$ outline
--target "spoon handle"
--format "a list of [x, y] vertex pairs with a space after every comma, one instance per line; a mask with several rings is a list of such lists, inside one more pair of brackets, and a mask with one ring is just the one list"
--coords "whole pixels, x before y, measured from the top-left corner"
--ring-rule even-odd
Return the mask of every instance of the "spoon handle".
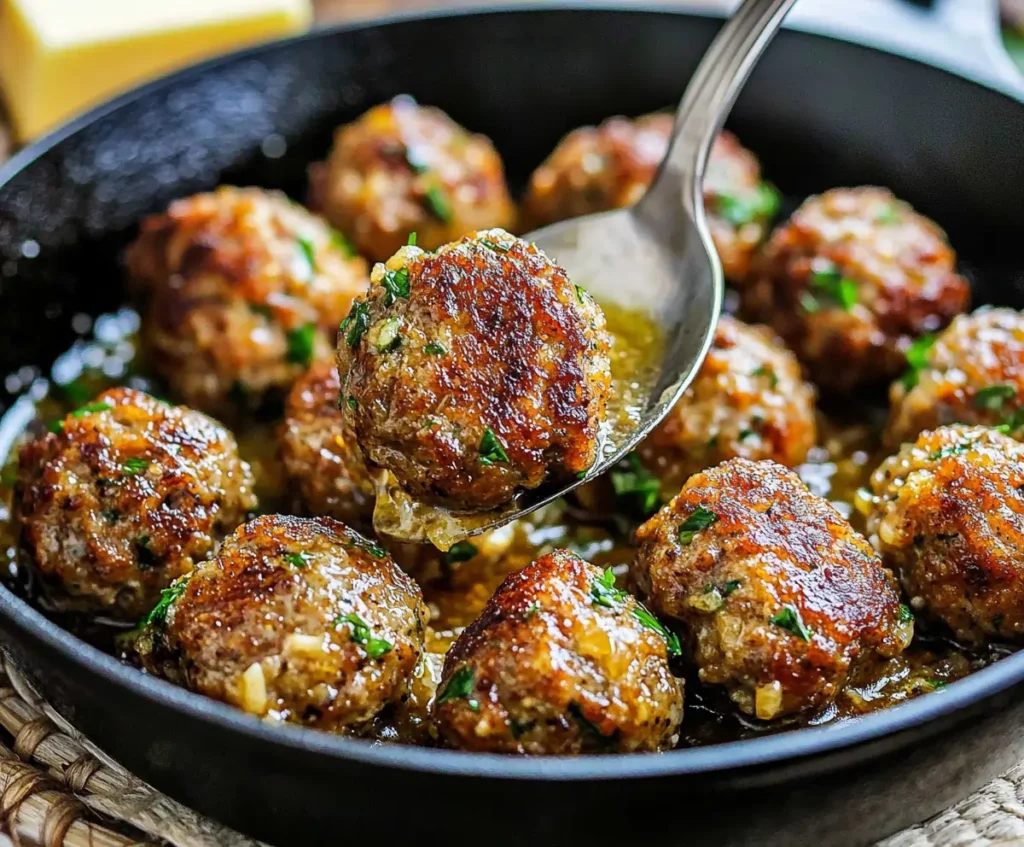
[[704, 221], [702, 184], [711, 146], [754, 66], [775, 35], [796, 0], [743, 0], [736, 12], [723, 26], [700, 63], [685, 92], [678, 108], [670, 147], [656, 179], [637, 207], [642, 215], [645, 207], [678, 208], [680, 189], [684, 205], [695, 220]]

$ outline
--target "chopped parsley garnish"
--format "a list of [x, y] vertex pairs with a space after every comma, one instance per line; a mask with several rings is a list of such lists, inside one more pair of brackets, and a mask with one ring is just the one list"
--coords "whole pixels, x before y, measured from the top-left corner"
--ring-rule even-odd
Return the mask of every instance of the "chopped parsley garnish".
[[[810, 285], [814, 290], [845, 311], [849, 311], [856, 305], [858, 298], [858, 289], [856, 281], [843, 277], [835, 266], [829, 263], [819, 263], [819, 269], [812, 269], [810, 276]], [[810, 309], [805, 307], [806, 311], [813, 312], [817, 311], [823, 307], [821, 300], [812, 292], [806, 291], [800, 296], [807, 295], [813, 303]]]
[[949, 684], [947, 681], [938, 679], [930, 679], [926, 681], [930, 688], [934, 690], [940, 689], [945, 687]]
[[914, 616], [912, 611], [908, 605], [901, 603], [899, 606], [898, 620], [902, 623], [909, 622], [914, 620]]
[[779, 381], [778, 376], [775, 371], [762, 364], [753, 370], [750, 375], [758, 377], [769, 376], [770, 389], [776, 389]]
[[113, 406], [105, 402], [97, 402], [79, 408], [71, 412], [71, 417], [80, 418], [92, 413], [107, 411], [112, 410]]
[[53, 421], [49, 424], [48, 428], [50, 432], [56, 434], [60, 434], [63, 432], [64, 420], [62, 419], [58, 419]]
[[528, 621], [534, 617], [540, 610], [541, 606], [539, 602], [533, 601], [527, 608], [524, 613], [524, 620]]
[[811, 633], [811, 629], [805, 625], [801, 618], [798, 610], [792, 606], [785, 605], [781, 611], [769, 618], [769, 622], [785, 629], [805, 642], [810, 640]]
[[447, 351], [443, 345], [437, 342], [428, 342], [423, 348], [425, 353], [432, 355], [446, 355]]
[[316, 272], [317, 265], [316, 260], [316, 249], [314, 244], [309, 240], [300, 236], [295, 239], [301, 255], [308, 266], [309, 274], [312, 275]]
[[742, 581], [739, 579], [733, 579], [719, 585], [712, 583], [707, 584], [704, 589], [705, 594], [716, 592], [723, 598], [727, 597], [739, 587]]
[[503, 444], [493, 431], [488, 427], [484, 431], [479, 448], [479, 460], [482, 465], [489, 466], [498, 463], [508, 464], [510, 460]]
[[415, 231], [409, 233], [407, 240], [407, 246], [416, 246], [417, 242], [417, 234]]
[[346, 343], [353, 348], [357, 347], [361, 339], [368, 329], [370, 324], [368, 303], [361, 301], [354, 303], [349, 314], [340, 324], [339, 331], [345, 334]]
[[127, 475], [137, 475], [144, 472], [149, 466], [149, 461], [145, 459], [137, 457], [131, 457], [124, 461], [121, 466], [122, 472]]
[[507, 245], [496, 242], [489, 239], [481, 238], [479, 242], [495, 252], [502, 253], [508, 253], [511, 248], [511, 245]]
[[390, 317], [383, 321], [378, 328], [374, 346], [375, 352], [382, 353], [390, 351], [398, 347], [400, 343], [400, 330], [402, 323], [400, 318], [396, 317]]
[[443, 223], [449, 223], [452, 216], [452, 212], [451, 207], [445, 192], [439, 185], [432, 185], [426, 191], [424, 197], [428, 206], [433, 214], [437, 218]]
[[81, 406], [87, 403], [89, 399], [94, 393], [85, 382], [83, 379], [77, 379], [68, 383], [58, 386], [62, 394], [73, 404], [77, 406]]
[[332, 244], [340, 251], [344, 253], [347, 258], [355, 258], [357, 253], [352, 244], [342, 233], [336, 230], [332, 230], [330, 236]]
[[1015, 411], [1000, 424], [992, 427], [1001, 433], [1008, 435], [1014, 433], [1024, 425], [1024, 406]]
[[387, 556], [387, 551], [382, 547], [369, 540], [354, 534], [350, 535], [346, 546], [353, 547], [363, 550], [376, 558], [383, 558]]
[[718, 516], [702, 506], [698, 506], [696, 510], [680, 525], [678, 532], [680, 543], [684, 545], [689, 545], [693, 540], [697, 533], [708, 528], [718, 520]]
[[996, 384], [981, 388], [976, 393], [974, 399], [974, 405], [977, 410], [1000, 411], [1007, 400], [1014, 398], [1017, 393], [1016, 386], [1009, 384]]
[[[462, 698], [468, 698], [473, 691], [475, 679], [475, 669], [469, 665], [463, 665], [454, 672], [442, 692], [438, 696], [434, 706], [440, 706], [449, 701]], [[470, 707], [477, 711], [479, 704], [474, 700], [470, 700]]]
[[364, 647], [369, 657], [375, 660], [388, 653], [393, 649], [393, 645], [385, 639], [373, 638], [368, 624], [355, 613], [350, 613], [337, 619], [335, 623], [348, 623], [352, 628], [352, 641]]
[[580, 304], [585, 304], [589, 296], [585, 289], [579, 285], [574, 285], [577, 299]]
[[906, 351], [906, 358], [909, 368], [902, 376], [901, 381], [906, 389], [909, 390], [916, 386], [919, 380], [919, 372], [928, 365], [931, 348], [934, 346], [937, 336], [933, 334], [925, 334], [914, 340]]
[[156, 605], [140, 623], [140, 628], [150, 626], [165, 625], [167, 614], [172, 604], [183, 595], [187, 587], [190, 575], [178, 579], [166, 588], [161, 590], [160, 599]]
[[661, 489], [659, 480], [644, 466], [637, 454], [631, 452], [610, 474], [614, 492], [619, 497], [629, 499], [645, 517], [656, 512], [660, 501]]
[[928, 456], [928, 460], [933, 461], [954, 456], [959, 455], [967, 451], [976, 443], [972, 441], [971, 442], [952, 444], [954, 445], [947, 445], [932, 453]]
[[884, 225], [889, 225], [897, 223], [901, 220], [896, 204], [889, 203], [875, 216], [875, 222]]
[[596, 724], [585, 717], [581, 705], [575, 701], [571, 701], [568, 706], [568, 711], [570, 715], [580, 726], [585, 732], [595, 737], [598, 741], [601, 747], [605, 748], [615, 745], [620, 731], [616, 728], [611, 735], [605, 735]]
[[287, 335], [287, 355], [290, 362], [306, 367], [311, 364], [315, 348], [316, 332], [316, 323], [307, 323], [300, 327], [289, 331]]
[[398, 298], [408, 298], [410, 294], [410, 282], [408, 269], [402, 268], [398, 270], [390, 270], [386, 271], [380, 283], [386, 292], [385, 301], [385, 305], [389, 306], [395, 302]]
[[354, 410], [358, 408], [359, 404], [355, 397], [351, 395], [349, 395], [346, 402], [349, 408]]
[[300, 552], [301, 553], [291, 553], [285, 554], [283, 558], [290, 564], [299, 569], [303, 569], [307, 567], [310, 558], [304, 553]]
[[449, 565], [467, 561], [473, 558], [478, 554], [479, 550], [476, 545], [467, 540], [462, 540], [453, 545], [443, 556], [443, 561]]
[[667, 645], [667, 651], [669, 656], [678, 656], [682, 654], [681, 645], [678, 636], [664, 627], [656, 617], [640, 604], [633, 610], [633, 614], [643, 626], [654, 631], [663, 637]]
[[742, 226], [756, 221], [760, 219], [773, 217], [779, 209], [779, 196], [777, 191], [768, 184], [762, 183], [752, 195], [743, 197], [727, 194], [721, 194], [717, 196], [716, 201], [718, 213], [730, 223], [736, 226]]
[[611, 609], [615, 608], [627, 598], [629, 593], [615, 587], [615, 575], [611, 568], [607, 568], [598, 579], [591, 583], [590, 593], [592, 604]]

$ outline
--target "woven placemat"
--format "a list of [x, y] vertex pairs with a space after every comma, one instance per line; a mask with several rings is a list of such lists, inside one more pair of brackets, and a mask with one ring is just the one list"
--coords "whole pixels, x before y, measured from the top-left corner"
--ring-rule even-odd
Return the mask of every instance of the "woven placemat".
[[[201, 816], [165, 796], [126, 771], [88, 741], [48, 706], [5, 659], [0, 662], [0, 847], [134, 847], [166, 845], [177, 847], [267, 847], [261, 843], [239, 834]], [[928, 821], [884, 840], [878, 847], [989, 847], [993, 845], [1024, 845], [1024, 762], [965, 800]]]

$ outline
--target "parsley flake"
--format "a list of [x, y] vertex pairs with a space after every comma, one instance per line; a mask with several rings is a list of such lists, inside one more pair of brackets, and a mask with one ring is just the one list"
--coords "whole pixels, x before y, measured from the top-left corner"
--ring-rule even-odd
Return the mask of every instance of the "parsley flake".
[[296, 242], [299, 252], [308, 268], [308, 276], [315, 274], [317, 268], [316, 257], [316, 248], [312, 241], [301, 236], [296, 238]]
[[467, 540], [462, 540], [453, 545], [443, 556], [444, 563], [450, 565], [462, 562], [468, 561], [473, 558], [478, 554], [479, 550], [476, 545]]
[[[812, 270], [810, 274], [810, 286], [834, 304], [840, 307], [845, 311], [849, 311], [858, 303], [858, 288], [856, 282], [842, 276], [838, 269], [830, 262], [820, 262], [818, 268]], [[820, 299], [812, 293], [811, 295], [818, 307], [807, 311], [816, 311], [823, 307]]]
[[417, 242], [417, 234], [415, 231], [409, 233], [407, 240], [407, 246], [416, 246]]
[[359, 405], [357, 400], [353, 395], [349, 395], [346, 402], [349, 408], [354, 410], [358, 408]]
[[443, 223], [448, 224], [452, 217], [452, 212], [450, 204], [445, 192], [439, 185], [431, 185], [425, 193], [424, 198], [431, 212], [437, 218]]
[[740, 196], [728, 194], [719, 194], [716, 199], [716, 206], [718, 213], [730, 223], [738, 227], [763, 219], [771, 218], [777, 213], [780, 203], [778, 192], [770, 185], [762, 182], [753, 193], [745, 196]]
[[400, 343], [400, 330], [402, 323], [401, 319], [397, 317], [392, 317], [386, 319], [380, 324], [376, 334], [376, 339], [373, 345], [375, 353], [381, 353], [388, 352], [398, 347]]
[[584, 715], [582, 707], [577, 701], [571, 701], [568, 706], [569, 715], [574, 718], [584, 732], [594, 737], [600, 746], [605, 749], [615, 746], [620, 731], [616, 728], [611, 735], [605, 735], [595, 723], [591, 721]]
[[891, 225], [899, 222], [900, 218], [899, 211], [895, 203], [888, 203], [881, 209], [875, 217], [875, 222], [882, 225]]
[[680, 525], [678, 532], [680, 543], [684, 545], [689, 545], [693, 540], [697, 533], [708, 528], [718, 520], [718, 516], [714, 513], [699, 505], [696, 510]]
[[898, 619], [901, 623], [911, 622], [915, 619], [912, 611], [908, 605], [901, 603], [899, 604]]
[[799, 611], [794, 607], [789, 605], [785, 605], [780, 612], [770, 617], [769, 622], [782, 628], [785, 629], [805, 642], [810, 640], [811, 630], [801, 619]]
[[330, 236], [331, 242], [335, 248], [344, 254], [346, 258], [354, 258], [358, 255], [350, 241], [340, 232], [336, 230], [332, 230]]
[[388, 653], [393, 649], [393, 645], [387, 640], [372, 637], [370, 627], [361, 617], [354, 613], [350, 613], [336, 619], [335, 624], [348, 623], [352, 628], [351, 637], [354, 642], [364, 647], [369, 657], [375, 660]]
[[586, 304], [589, 296], [587, 292], [583, 287], [579, 285], [574, 285], [577, 299], [580, 304]]
[[654, 513], [660, 504], [661, 488], [659, 480], [645, 467], [636, 453], [630, 453], [610, 473], [614, 493], [619, 497], [627, 499], [633, 503], [645, 517]]
[[149, 461], [145, 459], [137, 457], [132, 457], [127, 459], [122, 463], [121, 468], [122, 472], [126, 475], [137, 475], [144, 472], [149, 466]]
[[504, 254], [509, 252], [511, 245], [507, 245], [487, 239], [481, 238], [479, 242], [488, 248], [495, 252]]
[[499, 463], [508, 464], [510, 460], [505, 448], [501, 441], [489, 427], [484, 429], [479, 448], [479, 460], [482, 465], [489, 466]]
[[666, 641], [668, 656], [678, 656], [682, 653], [680, 641], [678, 637], [675, 633], [671, 632], [660, 623], [655, 616], [644, 607], [638, 604], [633, 610], [633, 614], [643, 626], [656, 632]]
[[339, 332], [344, 334], [346, 342], [351, 348], [357, 347], [361, 339], [368, 329], [370, 324], [368, 304], [362, 300], [354, 303], [349, 314], [340, 324]]
[[933, 334], [925, 334], [914, 340], [908, 348], [905, 355], [909, 368], [901, 378], [901, 382], [908, 391], [918, 384], [920, 371], [928, 366], [931, 348], [934, 346], [937, 336]]
[[166, 617], [171, 605], [183, 595], [187, 587], [191, 574], [180, 578], [167, 587], [161, 590], [160, 599], [156, 605], [140, 623], [140, 628], [152, 626], [163, 626], [166, 622]]
[[1017, 393], [1016, 386], [1009, 384], [995, 384], [978, 389], [974, 398], [974, 405], [977, 410], [1000, 411], [1007, 400], [1014, 398]]
[[[444, 688], [435, 701], [435, 707], [456, 699], [467, 698], [473, 692], [475, 679], [475, 669], [469, 665], [463, 665], [452, 674]], [[470, 701], [471, 708], [476, 701]]]
[[287, 355], [289, 362], [307, 367], [311, 364], [314, 355], [317, 325], [313, 323], [308, 323], [289, 331], [287, 335]]
[[105, 402], [97, 402], [82, 407], [71, 412], [71, 416], [75, 418], [81, 418], [88, 414], [112, 410], [113, 406]]
[[598, 579], [591, 583], [590, 594], [593, 605], [601, 606], [605, 608], [614, 609], [629, 596], [627, 592], [615, 587], [615, 575], [611, 568], [607, 568]]
[[306, 553], [299, 552], [301, 553], [291, 553], [285, 554], [283, 558], [290, 564], [299, 569], [304, 569], [309, 564], [309, 558]]
[[441, 356], [446, 355], [447, 351], [443, 345], [433, 341], [426, 344], [423, 349], [425, 353], [432, 355], [437, 355]]
[[385, 291], [385, 305], [389, 306], [395, 302], [398, 298], [408, 298], [410, 294], [410, 285], [409, 272], [407, 268], [403, 268], [396, 270], [387, 270], [381, 280], [381, 284]]

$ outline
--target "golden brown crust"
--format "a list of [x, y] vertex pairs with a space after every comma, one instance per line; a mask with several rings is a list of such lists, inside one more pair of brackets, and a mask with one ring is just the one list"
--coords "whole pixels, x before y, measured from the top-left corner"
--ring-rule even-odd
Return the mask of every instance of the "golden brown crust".
[[870, 480], [873, 499], [859, 504], [868, 515], [868, 529], [888, 564], [898, 571], [913, 608], [947, 625], [960, 641], [979, 643], [988, 639], [1024, 640], [1024, 445], [991, 428], [956, 425], [926, 432], [881, 464]]
[[[372, 462], [391, 471], [406, 490], [421, 500], [468, 511], [491, 508], [508, 501], [519, 487], [534, 488], [547, 479], [565, 479], [591, 467], [597, 455], [599, 423], [603, 420], [610, 384], [609, 339], [600, 307], [536, 247], [497, 229], [470, 235], [431, 254], [410, 246], [373, 271], [371, 291], [339, 333], [338, 366], [344, 388], [343, 410], [347, 429]], [[389, 290], [397, 273], [407, 275], [408, 295], [394, 296]], [[488, 450], [496, 441], [504, 452]]]
[[269, 391], [285, 391], [313, 360], [329, 357], [339, 322], [348, 314], [352, 301], [369, 287], [366, 261], [349, 255], [346, 247], [323, 222], [279, 193], [223, 186], [212, 193], [192, 196], [172, 203], [167, 212], [144, 220], [137, 240], [129, 247], [125, 262], [145, 300], [143, 334], [152, 367], [165, 378], [176, 395], [201, 409], [230, 414], [240, 402], [256, 406]]
[[241, 527], [224, 542], [216, 558], [194, 571], [164, 616], [149, 625], [154, 648], [149, 661], [204, 695], [228, 702], [258, 716], [336, 731], [360, 728], [386, 706], [402, 699], [421, 657], [427, 612], [419, 587], [397, 567], [382, 549], [335, 520], [265, 515]]
[[[652, 114], [636, 118], [612, 117], [597, 126], [580, 127], [567, 135], [533, 174], [523, 203], [524, 229], [532, 229], [569, 218], [629, 206], [637, 202], [651, 182], [665, 154], [674, 121], [670, 114]], [[775, 208], [774, 192], [761, 182], [759, 162], [730, 132], [723, 132], [713, 144], [703, 193], [712, 235], [728, 279], [744, 278], [752, 253], [764, 237]]]
[[956, 422], [983, 425], [997, 425], [1009, 422], [1018, 434], [1021, 424], [1013, 420], [1024, 407], [1024, 316], [1014, 310], [1002, 308], [981, 308], [971, 314], [958, 316], [923, 355], [926, 363], [909, 378], [895, 381], [890, 388], [891, 412], [885, 439], [890, 449], [915, 439], [921, 432]]
[[361, 452], [344, 433], [342, 412], [338, 407], [341, 386], [334, 363], [329, 360], [317, 363], [293, 385], [285, 404], [284, 418], [279, 434], [282, 461], [289, 481], [310, 514], [336, 518], [358, 528], [368, 528], [373, 514], [375, 490]]
[[813, 387], [803, 380], [799, 363], [770, 328], [748, 325], [724, 315], [716, 329], [713, 345], [696, 378], [681, 399], [642, 444], [639, 452], [645, 463], [661, 477], [679, 483], [692, 474], [731, 458], [771, 459], [789, 467], [802, 463], [816, 440], [815, 395]]
[[66, 416], [58, 433], [52, 432], [25, 445], [21, 450], [15, 504], [23, 543], [31, 561], [43, 575], [57, 605], [86, 608], [124, 619], [137, 619], [156, 603], [161, 589], [213, 553], [215, 544], [243, 520], [246, 512], [256, 506], [249, 466], [239, 458], [235, 438], [215, 421], [188, 408], [171, 406], [130, 388], [109, 389], [81, 411]]
[[434, 713], [435, 726], [450, 746], [478, 752], [544, 754], [655, 751], [674, 745], [682, 718], [683, 684], [669, 671], [666, 638], [637, 619], [638, 602], [624, 592], [617, 592], [603, 605], [595, 602], [594, 592], [601, 590], [602, 571], [564, 550], [556, 550], [506, 578], [475, 623], [464, 630], [447, 655]]
[[969, 283], [955, 272], [955, 256], [940, 228], [884, 189], [872, 187], [834, 189], [806, 200], [786, 223], [777, 228], [756, 259], [749, 280], [743, 290], [743, 310], [748, 318], [770, 324], [796, 353], [818, 385], [837, 392], [891, 378], [904, 369], [906, 351], [915, 338], [940, 329], [969, 304]]
[[690, 656], [704, 682], [726, 686], [741, 709], [765, 719], [816, 711], [831, 702], [855, 669], [876, 656], [893, 657], [911, 641], [912, 623], [903, 621], [894, 580], [869, 545], [827, 501], [811, 494], [795, 474], [774, 462], [734, 459], [691, 478], [676, 498], [636, 532], [637, 551], [630, 575], [653, 610], [681, 622], [689, 643]]
[[500, 157], [487, 137], [469, 133], [439, 109], [419, 106], [406, 95], [375, 107], [355, 121], [338, 128], [328, 162], [314, 173], [313, 202], [333, 225], [352, 238], [360, 251], [375, 261], [384, 261], [406, 243], [408, 233], [416, 232], [420, 246], [432, 250], [470, 231], [492, 227], [512, 227], [515, 211], [505, 183], [504, 170]]

